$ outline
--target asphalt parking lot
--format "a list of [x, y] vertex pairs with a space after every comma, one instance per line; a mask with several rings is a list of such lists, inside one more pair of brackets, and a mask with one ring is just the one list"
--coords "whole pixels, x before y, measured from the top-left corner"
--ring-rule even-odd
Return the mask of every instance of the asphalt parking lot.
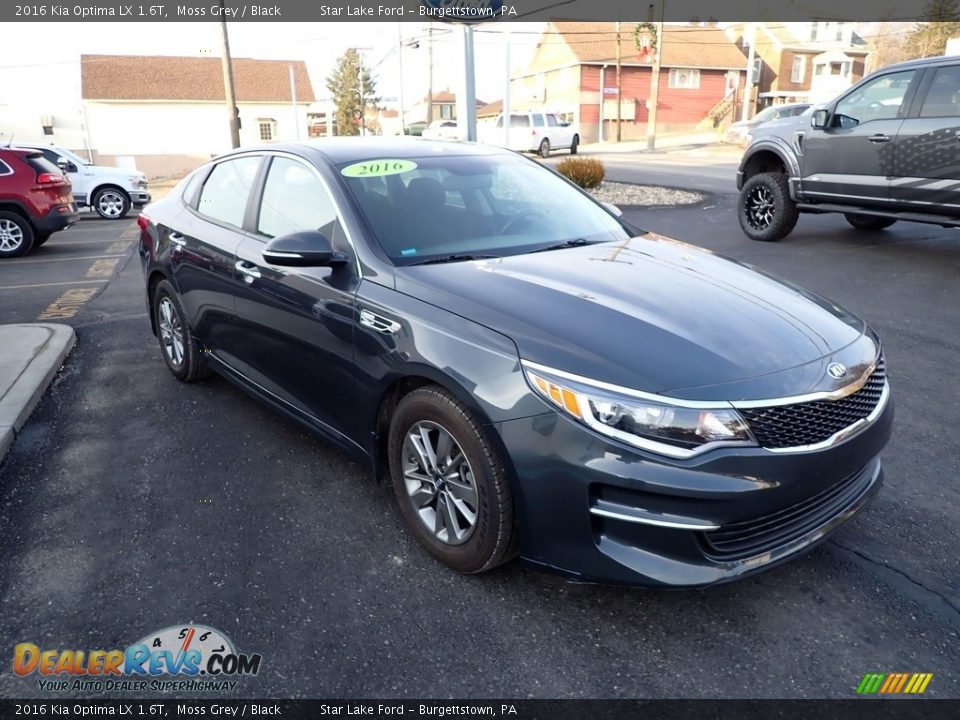
[[[390, 495], [351, 461], [217, 377], [199, 385], [182, 386], [166, 371], [143, 309], [141, 272], [133, 250], [135, 222], [84, 221], [24, 260], [0, 263], [2, 322], [35, 321], [72, 287], [96, 289], [65, 321], [78, 329], [77, 346], [0, 470], [0, 648], [27, 641], [49, 648], [122, 648], [158, 629], [185, 623], [207, 624], [226, 633], [240, 650], [263, 655], [260, 675], [241, 679], [226, 695], [241, 697], [851, 697], [866, 672], [932, 672], [927, 697], [960, 697], [960, 437], [957, 433], [960, 341], [960, 232], [903, 224], [884, 232], [855, 232], [839, 216], [804, 217], [788, 240], [773, 244], [753, 243], [741, 235], [734, 213], [734, 196], [719, 194], [694, 207], [627, 212], [634, 223], [742, 260], [822, 293], [867, 319], [883, 336], [897, 413], [894, 437], [884, 455], [886, 485], [871, 504], [830, 540], [799, 560], [738, 583], [695, 592], [646, 591], [577, 584], [514, 564], [480, 577], [460, 577], [431, 560], [408, 536]], [[24, 679], [0, 673], [0, 696], [50, 698], [32, 678]], [[116, 260], [109, 276], [90, 278], [86, 273], [101, 260]]]

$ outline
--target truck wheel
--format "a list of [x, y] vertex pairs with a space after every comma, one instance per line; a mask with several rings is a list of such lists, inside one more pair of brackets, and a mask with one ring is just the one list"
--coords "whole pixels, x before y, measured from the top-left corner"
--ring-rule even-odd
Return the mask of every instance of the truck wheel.
[[578, 135], [574, 135], [570, 148], [570, 155], [576, 155], [578, 151], [579, 137]]
[[787, 176], [781, 173], [761, 173], [751, 177], [744, 185], [740, 194], [738, 209], [738, 218], [742, 229], [747, 236], [758, 241], [777, 241], [788, 235], [795, 226], [800, 213], [789, 194]]
[[550, 144], [548, 139], [543, 139], [539, 147], [538, 152], [541, 157], [545, 158], [549, 157], [550, 153]]
[[851, 213], [845, 213], [844, 216], [848, 223], [854, 228], [862, 230], [882, 230], [894, 224], [897, 220], [883, 217]]
[[93, 196], [92, 201], [92, 205], [96, 211], [102, 218], [111, 220], [122, 219], [129, 211], [131, 203], [129, 198], [126, 193], [118, 188], [109, 186], [98, 189]]

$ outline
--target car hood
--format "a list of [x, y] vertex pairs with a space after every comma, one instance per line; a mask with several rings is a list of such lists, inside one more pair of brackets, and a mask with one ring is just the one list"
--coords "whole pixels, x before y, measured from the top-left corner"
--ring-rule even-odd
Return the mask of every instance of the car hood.
[[[710, 399], [731, 384], [739, 384], [736, 398], [765, 397], [805, 393], [822, 380], [826, 359], [843, 354], [844, 347], [858, 346], [857, 356], [847, 366], [872, 360], [876, 350], [862, 320], [804, 290], [706, 250], [653, 234], [627, 240], [488, 260], [396, 268], [396, 289], [512, 337], [523, 359], [606, 382], [651, 392]], [[777, 382], [756, 383], [744, 382], [756, 377], [777, 378]]]

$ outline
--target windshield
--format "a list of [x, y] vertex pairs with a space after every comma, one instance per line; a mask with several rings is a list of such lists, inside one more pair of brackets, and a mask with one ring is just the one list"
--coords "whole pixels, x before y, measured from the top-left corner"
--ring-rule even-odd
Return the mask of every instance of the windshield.
[[66, 149], [55, 147], [54, 150], [57, 154], [80, 166], [92, 164], [87, 160], [82, 158]]
[[777, 112], [778, 108], [776, 107], [770, 107], [765, 109], [756, 115], [753, 119], [755, 122], [759, 123], [767, 121], [773, 119]]
[[450, 256], [500, 256], [520, 254], [567, 242], [594, 242], [626, 239], [629, 235], [616, 219], [569, 183], [534, 162], [512, 154], [451, 156], [356, 162], [340, 167], [340, 175], [356, 201], [383, 252], [397, 265], [408, 265]]

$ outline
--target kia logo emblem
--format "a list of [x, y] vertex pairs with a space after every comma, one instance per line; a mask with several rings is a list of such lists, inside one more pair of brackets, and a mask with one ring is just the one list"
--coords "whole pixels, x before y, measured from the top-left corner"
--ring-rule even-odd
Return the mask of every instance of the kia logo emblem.
[[848, 372], [846, 367], [840, 363], [831, 363], [827, 369], [828, 374], [835, 379], [840, 379], [846, 376]]

